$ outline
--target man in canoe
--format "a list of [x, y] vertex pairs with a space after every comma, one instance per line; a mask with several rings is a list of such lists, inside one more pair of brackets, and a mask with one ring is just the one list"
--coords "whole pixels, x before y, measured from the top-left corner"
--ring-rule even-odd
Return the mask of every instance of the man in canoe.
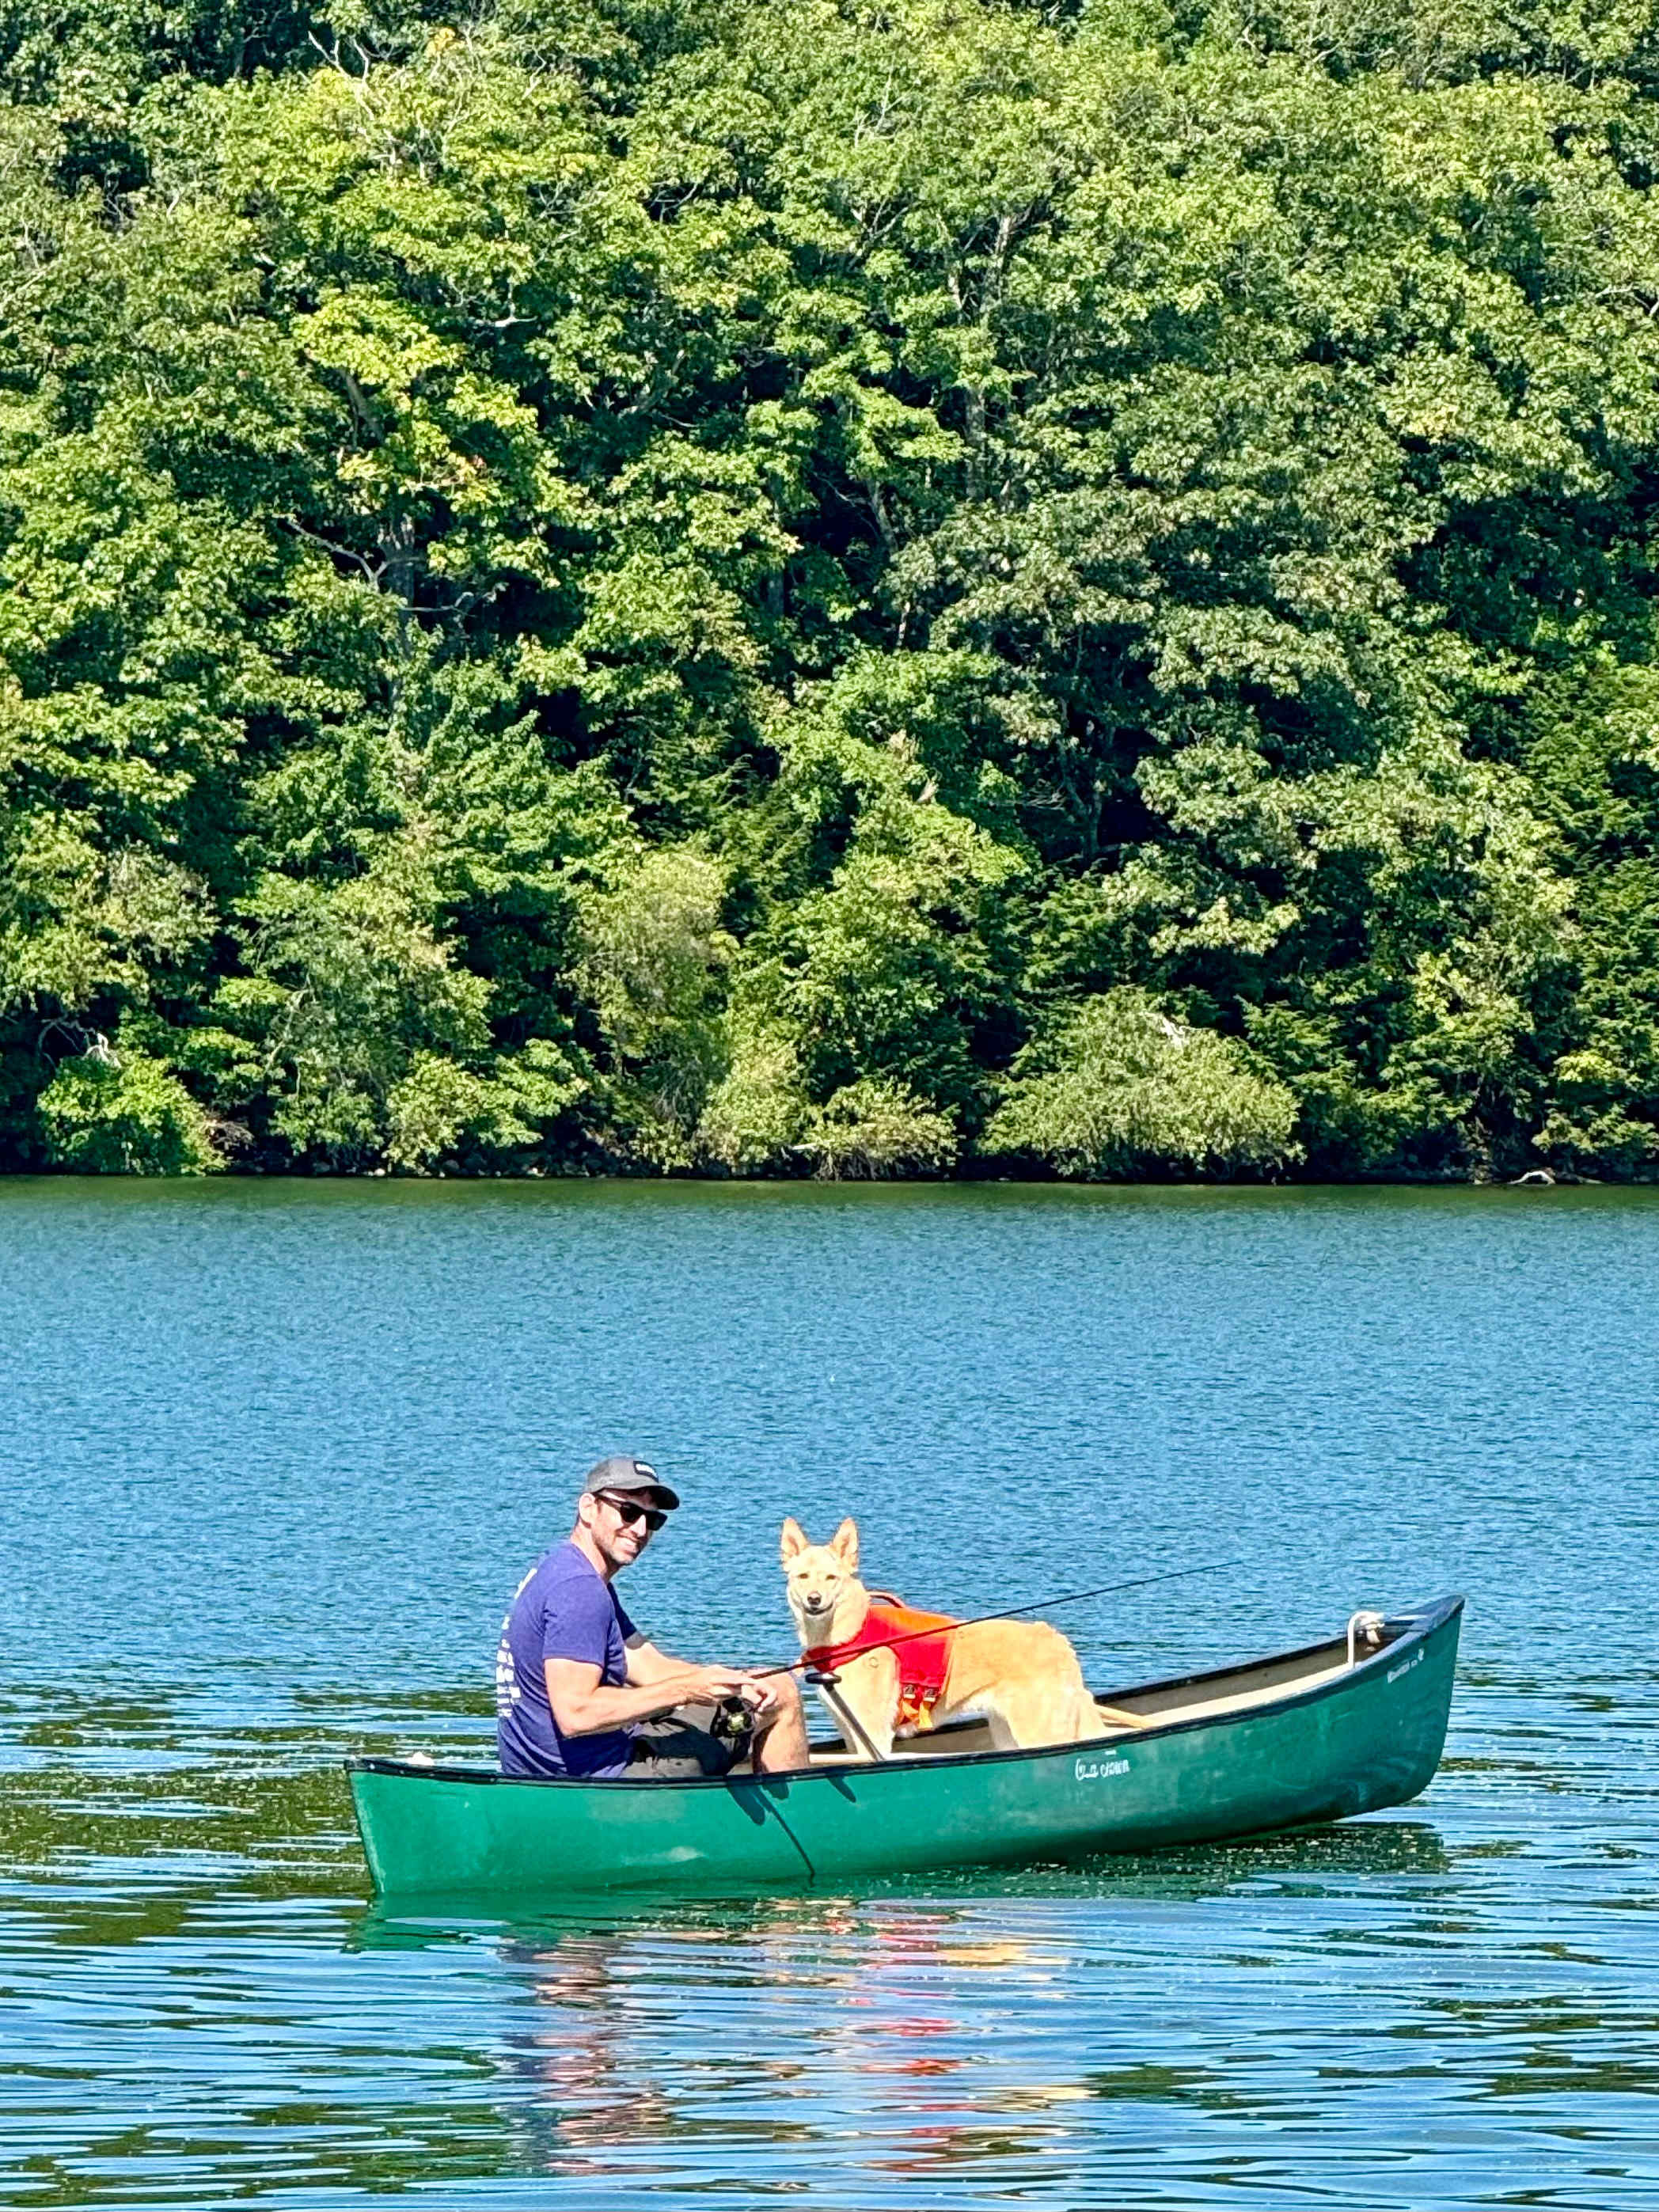
[[[808, 1764], [807, 1737], [799, 1686], [792, 1674], [757, 1675], [730, 1667], [688, 1664], [659, 1650], [640, 1633], [614, 1593], [613, 1577], [635, 1560], [680, 1499], [646, 1462], [622, 1454], [600, 1461], [586, 1476], [571, 1536], [547, 1553], [521, 1582], [503, 1626], [496, 1668], [499, 1756], [507, 1775], [673, 1779], [726, 1773], [746, 1756], [760, 1771], [779, 1771]], [[720, 1707], [744, 1706], [752, 1728], [714, 1727]]]

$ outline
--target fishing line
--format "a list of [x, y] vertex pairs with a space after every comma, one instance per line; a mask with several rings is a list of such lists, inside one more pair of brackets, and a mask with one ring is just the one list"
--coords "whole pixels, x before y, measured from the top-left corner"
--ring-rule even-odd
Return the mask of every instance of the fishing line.
[[[1103, 1585], [1081, 1592], [1063, 1594], [950, 1624], [949, 1629], [927, 1629], [909, 1632], [861, 1646], [860, 1656], [879, 1650], [890, 1650], [925, 1637], [942, 1637], [964, 1628], [1023, 1616], [1170, 1580], [1217, 1571], [1247, 1564], [1241, 1557], [1174, 1569]], [[812, 1666], [810, 1648], [797, 1660], [764, 1668], [744, 1670], [752, 1680]]]

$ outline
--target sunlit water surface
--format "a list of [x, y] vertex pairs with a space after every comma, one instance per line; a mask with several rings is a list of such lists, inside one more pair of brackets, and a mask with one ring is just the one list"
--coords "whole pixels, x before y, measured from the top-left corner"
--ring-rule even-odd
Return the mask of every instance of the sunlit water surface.
[[[0, 2203], [351, 2205], [396, 2191], [450, 2205], [661, 2207], [690, 2197], [850, 2207], [1659, 2206], [1659, 1810], [1655, 1775], [1658, 1194], [898, 1190], [610, 1186], [0, 1184]], [[758, 1660], [788, 1650], [775, 1544], [786, 1510], [820, 1534], [855, 1510], [873, 1580], [963, 1612], [1223, 1556], [1226, 1571], [1059, 1612], [1102, 1686], [1312, 1638], [1353, 1609], [1465, 1589], [1470, 1602], [1446, 1766], [1417, 1805], [1358, 1824], [1224, 1850], [821, 1895], [545, 1910], [522, 1922], [388, 1918], [370, 1907], [338, 1762], [353, 1750], [487, 1753], [493, 1638], [520, 1570], [565, 1525], [574, 1476], [612, 1447], [647, 1452], [685, 1492], [686, 1509], [629, 1579], [629, 1607], [672, 1647]]]

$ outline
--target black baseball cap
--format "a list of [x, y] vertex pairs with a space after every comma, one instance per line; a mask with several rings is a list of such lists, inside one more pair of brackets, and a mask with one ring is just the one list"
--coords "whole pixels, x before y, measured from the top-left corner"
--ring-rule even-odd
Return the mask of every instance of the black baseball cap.
[[677, 1493], [658, 1476], [655, 1470], [648, 1463], [628, 1455], [612, 1455], [603, 1459], [589, 1470], [583, 1480], [584, 1494], [649, 1493], [653, 1503], [668, 1510], [677, 1509], [681, 1502]]

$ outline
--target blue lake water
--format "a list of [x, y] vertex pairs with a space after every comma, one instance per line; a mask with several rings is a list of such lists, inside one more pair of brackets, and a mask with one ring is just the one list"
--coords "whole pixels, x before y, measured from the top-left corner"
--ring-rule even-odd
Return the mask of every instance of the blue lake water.
[[[433, 2204], [624, 2208], [804, 2198], [816, 2208], [1659, 2206], [1659, 1193], [270, 1183], [111, 1184], [0, 1182], [0, 2204], [350, 2206], [399, 2192]], [[799, 1897], [544, 1911], [521, 1922], [392, 1918], [371, 1908], [338, 1762], [355, 1749], [487, 1753], [495, 1632], [523, 1567], [566, 1527], [581, 1468], [621, 1447], [651, 1456], [687, 1503], [624, 1586], [630, 1610], [665, 1644], [708, 1658], [788, 1656], [775, 1536], [787, 1511], [818, 1535], [855, 1512], [872, 1580], [963, 1613], [1217, 1557], [1227, 1571], [1057, 1612], [1101, 1687], [1334, 1633], [1353, 1608], [1468, 1591], [1462, 1665], [1444, 1769], [1417, 1804], [1345, 1826], [1218, 1850]]]

